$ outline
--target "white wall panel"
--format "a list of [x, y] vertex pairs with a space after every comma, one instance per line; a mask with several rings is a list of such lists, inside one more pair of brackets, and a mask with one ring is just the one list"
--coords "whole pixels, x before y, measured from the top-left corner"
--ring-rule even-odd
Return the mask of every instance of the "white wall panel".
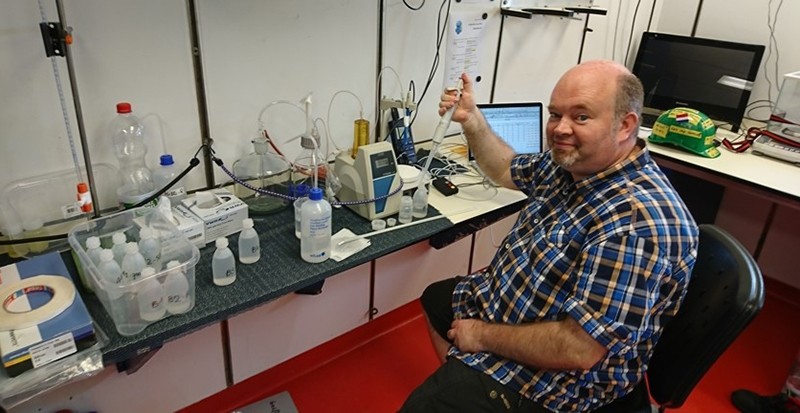
[[466, 237], [442, 249], [437, 250], [431, 247], [427, 241], [423, 241], [378, 259], [375, 262], [374, 305], [378, 312], [376, 316], [379, 317], [401, 306], [418, 298], [426, 287], [433, 282], [467, 273], [471, 246], [471, 237]]
[[365, 264], [326, 279], [322, 294], [312, 296], [306, 295], [289, 294], [230, 319], [229, 326], [231, 357], [231, 364], [234, 382], [237, 383], [274, 366], [361, 325], [368, 320], [369, 304], [369, 284], [370, 264]]
[[134, 374], [118, 373], [115, 366], [108, 366], [98, 375], [60, 387], [12, 409], [10, 413], [30, 413], [49, 412], [64, 409], [80, 412], [90, 411], [124, 413], [131, 412], [163, 412], [174, 411], [221, 391], [225, 386], [221, 330], [217, 323], [189, 335], [167, 343]]

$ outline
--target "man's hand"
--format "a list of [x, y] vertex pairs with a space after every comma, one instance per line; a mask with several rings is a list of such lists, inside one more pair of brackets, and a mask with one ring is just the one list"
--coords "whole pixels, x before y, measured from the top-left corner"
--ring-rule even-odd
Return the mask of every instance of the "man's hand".
[[464, 352], [477, 353], [485, 350], [481, 342], [481, 334], [482, 328], [485, 322], [475, 319], [457, 319], [452, 322], [451, 328], [447, 333], [448, 338], [452, 340], [457, 347]]
[[462, 73], [461, 77], [463, 84], [460, 99], [458, 96], [458, 91], [454, 88], [448, 88], [442, 94], [440, 100], [438, 114], [441, 116], [450, 108], [454, 105], [458, 105], [453, 115], [452, 120], [462, 124], [473, 118], [473, 114], [478, 110], [473, 95], [473, 84], [469, 77], [466, 73]]

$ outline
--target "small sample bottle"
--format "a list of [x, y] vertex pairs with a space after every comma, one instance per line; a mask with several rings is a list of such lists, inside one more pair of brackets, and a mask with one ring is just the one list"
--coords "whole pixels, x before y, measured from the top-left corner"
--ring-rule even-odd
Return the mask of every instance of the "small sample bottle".
[[139, 245], [139, 250], [145, 259], [146, 265], [152, 267], [157, 270], [161, 270], [160, 258], [161, 260], [161, 243], [155, 231], [149, 227], [145, 227], [141, 229], [139, 234], [140, 238], [138, 245]]
[[307, 185], [303, 184], [299, 184], [294, 187], [294, 195], [297, 197], [293, 203], [294, 209], [295, 235], [299, 240], [301, 236], [301, 226], [302, 206], [308, 199], [308, 194], [310, 189]]
[[411, 196], [405, 195], [401, 197], [398, 219], [396, 220], [402, 224], [406, 224], [412, 221], [413, 207], [413, 202]]
[[331, 249], [331, 226], [332, 210], [330, 204], [323, 198], [321, 189], [317, 188], [311, 188], [309, 199], [302, 206], [301, 257], [305, 261], [311, 263], [316, 263], [323, 262], [330, 257]]
[[142, 270], [146, 267], [146, 263], [145, 259], [139, 251], [139, 247], [137, 243], [133, 242], [126, 243], [126, 253], [122, 260], [121, 267], [123, 274], [124, 283], [128, 283], [136, 281], [142, 276]]
[[98, 266], [98, 270], [104, 282], [104, 289], [107, 293], [110, 301], [118, 299], [122, 296], [122, 293], [118, 286], [123, 282], [122, 270], [118, 263], [114, 259], [113, 251], [105, 249], [100, 252], [100, 263]]
[[[179, 176], [182, 171], [175, 163], [171, 154], [165, 154], [160, 156], [160, 168], [153, 170], [153, 179], [157, 189], [161, 189]], [[163, 193], [168, 198], [173, 205], [178, 205], [186, 196], [186, 191], [183, 177], [170, 188]]]
[[413, 196], [412, 201], [412, 214], [414, 218], [424, 218], [427, 216], [428, 206], [428, 194], [427, 190], [423, 187], [416, 190]]
[[236, 279], [236, 266], [234, 255], [228, 247], [229, 243], [227, 238], [221, 237], [216, 240], [215, 243], [216, 249], [212, 258], [212, 272], [214, 285], [225, 286], [232, 284]]
[[155, 276], [156, 269], [150, 267], [146, 267], [141, 271], [142, 281], [137, 293], [137, 299], [139, 310], [139, 314], [142, 319], [146, 321], [156, 321], [164, 317], [166, 313], [166, 307], [164, 303], [164, 288]]
[[254, 226], [252, 218], [247, 218], [242, 221], [243, 228], [238, 237], [238, 243], [239, 261], [244, 264], [251, 264], [257, 262], [260, 258], [260, 241], [258, 235], [253, 227]]
[[[103, 250], [100, 245], [101, 245], [99, 237], [95, 236], [89, 236], [86, 241], [86, 252], [89, 257], [93, 263], [98, 267], [101, 262], [101, 253]], [[113, 258], [113, 252], [112, 255]]]
[[112, 240], [113, 244], [112, 249], [114, 258], [120, 265], [125, 255], [127, 240], [126, 235], [122, 232], [117, 232], [112, 235]]
[[168, 261], [166, 268], [168, 272], [163, 284], [166, 298], [166, 310], [171, 314], [178, 314], [186, 312], [192, 306], [191, 297], [189, 294], [189, 284], [186, 276], [180, 267], [180, 262], [176, 260]]

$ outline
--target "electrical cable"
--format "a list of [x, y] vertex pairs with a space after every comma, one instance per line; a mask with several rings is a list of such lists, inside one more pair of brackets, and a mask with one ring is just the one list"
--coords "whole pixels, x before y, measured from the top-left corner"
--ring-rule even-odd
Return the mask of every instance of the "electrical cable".
[[774, 69], [776, 88], [779, 88], [778, 84], [779, 74], [779, 50], [777, 46], [777, 39], [775, 36], [775, 31], [780, 9], [783, 4], [783, 0], [780, 0], [773, 18], [772, 9], [773, 0], [769, 0], [768, 5], [767, 22], [767, 26], [769, 30], [769, 41], [767, 51], [767, 55], [764, 61], [765, 70], [764, 73], [765, 79], [768, 85], [768, 98], [771, 103], [772, 101], [772, 92], [773, 86], [770, 78], [768, 65], [772, 54], [773, 46], [775, 50], [775, 69]]
[[414, 11], [418, 11], [424, 6], [425, 2], [425, 0], [422, 0], [419, 6], [415, 7], [417, 8], [411, 6], [407, 1], [408, 0], [403, 0], [403, 3], [409, 10]]
[[612, 42], [612, 60], [616, 60], [617, 40], [618, 31], [619, 23], [621, 15], [622, 4], [623, 0], [619, 0], [617, 11], [616, 20], [615, 18], [614, 34]]
[[332, 106], [335, 98], [341, 93], [347, 93], [354, 97], [357, 101], [359, 105], [359, 119], [366, 119], [364, 116], [364, 109], [363, 104], [361, 100], [356, 94], [349, 90], [340, 90], [334, 93], [330, 100], [327, 112], [325, 124], [326, 126], [326, 132], [328, 139], [332, 140], [335, 148], [339, 151], [341, 150], [336, 143], [336, 141], [332, 139], [329, 127], [330, 123], [330, 115]]
[[[416, 103], [418, 108], [419, 108], [431, 84], [437, 70], [440, 58], [440, 52], [441, 44], [444, 38], [449, 20], [449, 16], [451, 5], [451, 0], [443, 0], [442, 4], [440, 5], [437, 17], [437, 25], [436, 50], [432, 64], [424, 87], [419, 99]], [[441, 20], [442, 10], [444, 9], [445, 3], [447, 6], [447, 10], [443, 26]], [[415, 111], [413, 118], [410, 122], [409, 127], [413, 125], [418, 115], [419, 111]]]
[[637, 0], [635, 8], [629, 35], [628, 44], [627, 43], [625, 58], [624, 57], [623, 65], [627, 66], [628, 64], [629, 53], [632, 45], [632, 40], [635, 29], [636, 22], [641, 1], [642, 0]]

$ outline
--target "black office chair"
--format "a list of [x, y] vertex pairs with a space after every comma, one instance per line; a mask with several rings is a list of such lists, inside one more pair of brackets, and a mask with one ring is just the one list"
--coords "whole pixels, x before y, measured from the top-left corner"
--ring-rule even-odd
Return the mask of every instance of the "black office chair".
[[659, 412], [682, 406], [689, 394], [711, 366], [759, 312], [764, 302], [764, 287], [761, 272], [752, 256], [739, 242], [728, 233], [713, 225], [700, 225], [700, 235], [697, 260], [693, 270], [685, 299], [676, 317], [666, 325], [653, 353], [646, 376], [647, 384], [643, 381], [628, 395], [596, 411], [596, 413], [651, 413], [649, 394], [657, 404]]

